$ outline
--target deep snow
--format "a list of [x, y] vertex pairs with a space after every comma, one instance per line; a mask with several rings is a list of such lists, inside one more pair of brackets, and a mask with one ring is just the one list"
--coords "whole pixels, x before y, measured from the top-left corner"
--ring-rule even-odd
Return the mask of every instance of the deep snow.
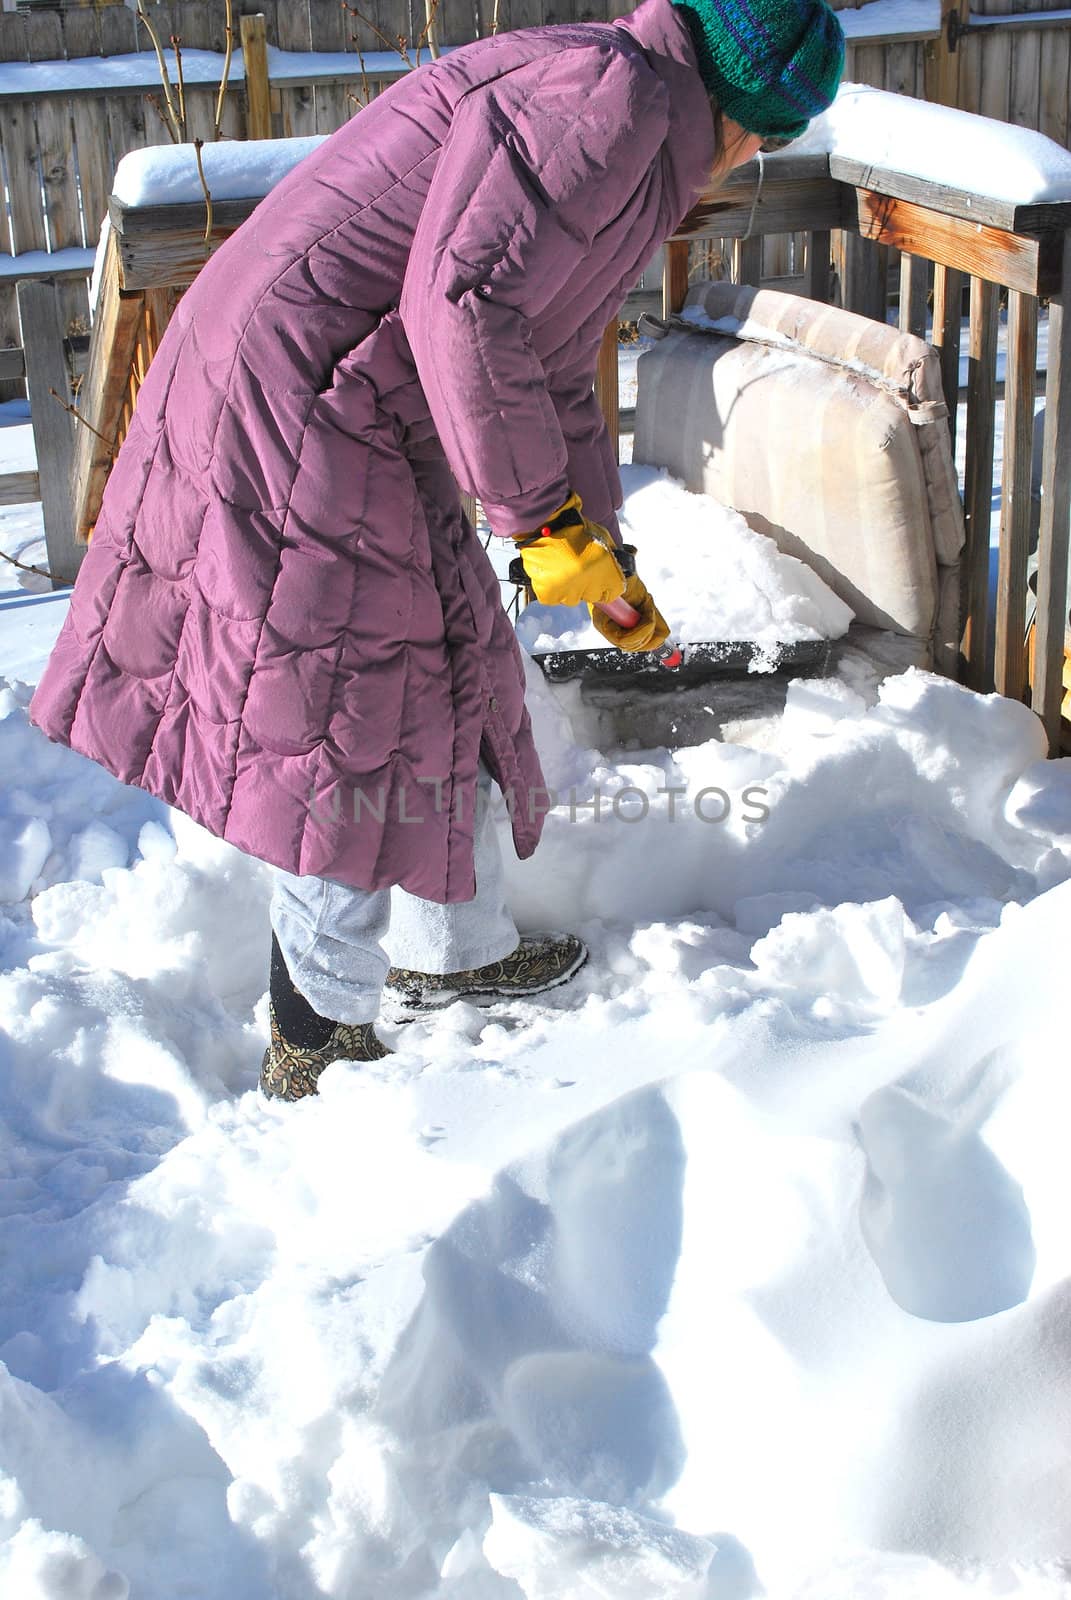
[[[766, 749], [711, 743], [680, 750], [591, 750], [565, 717], [576, 691], [551, 691], [533, 671], [530, 695], [548, 778], [561, 797], [536, 858], [509, 868], [511, 900], [521, 924], [575, 926], [592, 945], [590, 967], [540, 1007], [453, 1008], [429, 1023], [384, 1030], [399, 1053], [370, 1068], [331, 1067], [317, 1101], [268, 1106], [251, 1089], [266, 1033], [266, 869], [28, 727], [24, 706], [67, 602], [42, 580], [5, 569], [0, 621], [0, 942], [0, 1203], [0, 1593], [24, 1600], [378, 1600], [671, 1600], [927, 1600], [1071, 1595], [1068, 1086], [1061, 1000], [1071, 899], [1071, 761], [1048, 762], [1031, 713], [919, 672], [872, 681], [798, 680]], [[4, 548], [41, 560], [38, 509], [0, 512]]]

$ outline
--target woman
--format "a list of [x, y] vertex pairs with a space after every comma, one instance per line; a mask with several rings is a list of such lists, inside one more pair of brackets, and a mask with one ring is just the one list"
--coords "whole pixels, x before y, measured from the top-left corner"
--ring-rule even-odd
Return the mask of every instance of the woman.
[[[414, 1010], [466, 995], [534, 994], [573, 975], [587, 953], [573, 936], [519, 937], [504, 905], [494, 832], [476, 804], [493, 778], [508, 798], [517, 853], [527, 857], [539, 841], [544, 793], [524, 701], [523, 667], [490, 564], [460, 507], [457, 483], [481, 500], [495, 533], [516, 538], [537, 597], [549, 603], [627, 599], [641, 620], [631, 629], [592, 615], [621, 649], [651, 649], [667, 631], [640, 579], [625, 581], [613, 557], [619, 477], [592, 387], [601, 333], [655, 250], [671, 235], [711, 176], [750, 158], [764, 141], [787, 142], [833, 99], [844, 59], [841, 29], [823, 0], [648, 0], [622, 22], [533, 29], [475, 42], [400, 80], [292, 172], [206, 265], [179, 305], [142, 388], [61, 633], [30, 710], [38, 726], [278, 869], [272, 906], [271, 1041], [261, 1072], [265, 1092], [292, 1100], [312, 1091], [327, 1062], [385, 1055], [373, 1029], [383, 983]], [[392, 915], [392, 973], [381, 943]]]

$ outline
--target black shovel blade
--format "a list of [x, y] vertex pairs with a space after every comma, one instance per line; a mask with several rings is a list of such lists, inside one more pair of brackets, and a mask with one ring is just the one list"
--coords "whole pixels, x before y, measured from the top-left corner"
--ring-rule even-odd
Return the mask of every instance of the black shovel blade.
[[830, 640], [819, 640], [764, 646], [748, 641], [716, 641], [666, 647], [650, 652], [625, 652], [612, 647], [543, 653], [532, 656], [550, 682], [578, 680], [663, 691], [716, 678], [746, 677], [812, 671], [826, 667], [830, 654]]

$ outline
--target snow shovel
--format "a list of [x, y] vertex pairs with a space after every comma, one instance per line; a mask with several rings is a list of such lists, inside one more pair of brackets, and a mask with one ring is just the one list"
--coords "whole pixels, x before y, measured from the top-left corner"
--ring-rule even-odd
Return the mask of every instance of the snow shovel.
[[[670, 640], [651, 652], [628, 652], [611, 647], [533, 653], [533, 657], [549, 681], [560, 682], [575, 680], [664, 691], [717, 678], [746, 678], [757, 673], [768, 676], [790, 670], [794, 673], [824, 668], [828, 663], [831, 641], [821, 639], [779, 644], [773, 647], [750, 641], [712, 641], [678, 645]], [[640, 615], [622, 599], [600, 604], [599, 608], [624, 628], [638, 623]], [[508, 578], [532, 600], [533, 596], [520, 556], [510, 562]], [[623, 545], [614, 552], [625, 579], [635, 574], [635, 546]]]

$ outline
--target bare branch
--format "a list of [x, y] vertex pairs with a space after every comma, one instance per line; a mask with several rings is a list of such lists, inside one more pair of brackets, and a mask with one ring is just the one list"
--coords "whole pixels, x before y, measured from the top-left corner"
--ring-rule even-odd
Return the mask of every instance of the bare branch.
[[172, 88], [161, 43], [158, 34], [145, 9], [145, 0], [137, 0], [137, 15], [147, 29], [157, 57], [169, 122], [175, 142], [183, 142], [172, 96]]
[[182, 66], [181, 41], [179, 35], [170, 35], [170, 42], [175, 52], [179, 117], [179, 124], [182, 135], [182, 142], [186, 142], [187, 126], [184, 79]]
[[206, 207], [206, 223], [204, 235], [206, 250], [210, 247], [213, 222], [213, 211], [211, 194], [208, 187], [203, 165], [202, 154], [202, 149], [204, 141], [198, 138], [193, 141], [199, 177], [205, 197]]
[[396, 51], [408, 67], [413, 65], [404, 36], [399, 34], [392, 38], [385, 33], [362, 12], [347, 0], [342, 0], [343, 9], [365, 24], [388, 48]]
[[55, 583], [65, 581], [57, 579], [49, 570], [23, 563], [4, 551], [0, 551], [0, 557], [21, 571], [44, 577]]
[[371, 86], [368, 78], [364, 56], [357, 33], [352, 36], [360, 66], [361, 97], [353, 96], [358, 102], [362, 109], [368, 105], [372, 97]]
[[147, 103], [151, 105], [167, 132], [172, 142], [177, 142], [175, 131], [157, 96], [146, 93], [144, 97]]
[[499, 28], [500, 14], [500, 0], [493, 0], [491, 35], [496, 36]]
[[233, 17], [233, 0], [226, 0], [226, 12], [225, 23], [226, 39], [225, 54], [216, 106], [214, 130], [216, 140], [220, 139], [226, 92], [233, 53], [234, 36]]
[[50, 386], [49, 393], [61, 406], [69, 414], [78, 422], [96, 436], [105, 445], [113, 459], [117, 453], [115, 444], [92, 425], [78, 409], [65, 400], [54, 387]]
[[434, 27], [439, 0], [425, 0], [425, 24], [416, 42], [416, 64], [420, 65], [420, 53], [422, 45], [426, 40], [432, 60], [438, 59], [440, 54], [435, 27]]

